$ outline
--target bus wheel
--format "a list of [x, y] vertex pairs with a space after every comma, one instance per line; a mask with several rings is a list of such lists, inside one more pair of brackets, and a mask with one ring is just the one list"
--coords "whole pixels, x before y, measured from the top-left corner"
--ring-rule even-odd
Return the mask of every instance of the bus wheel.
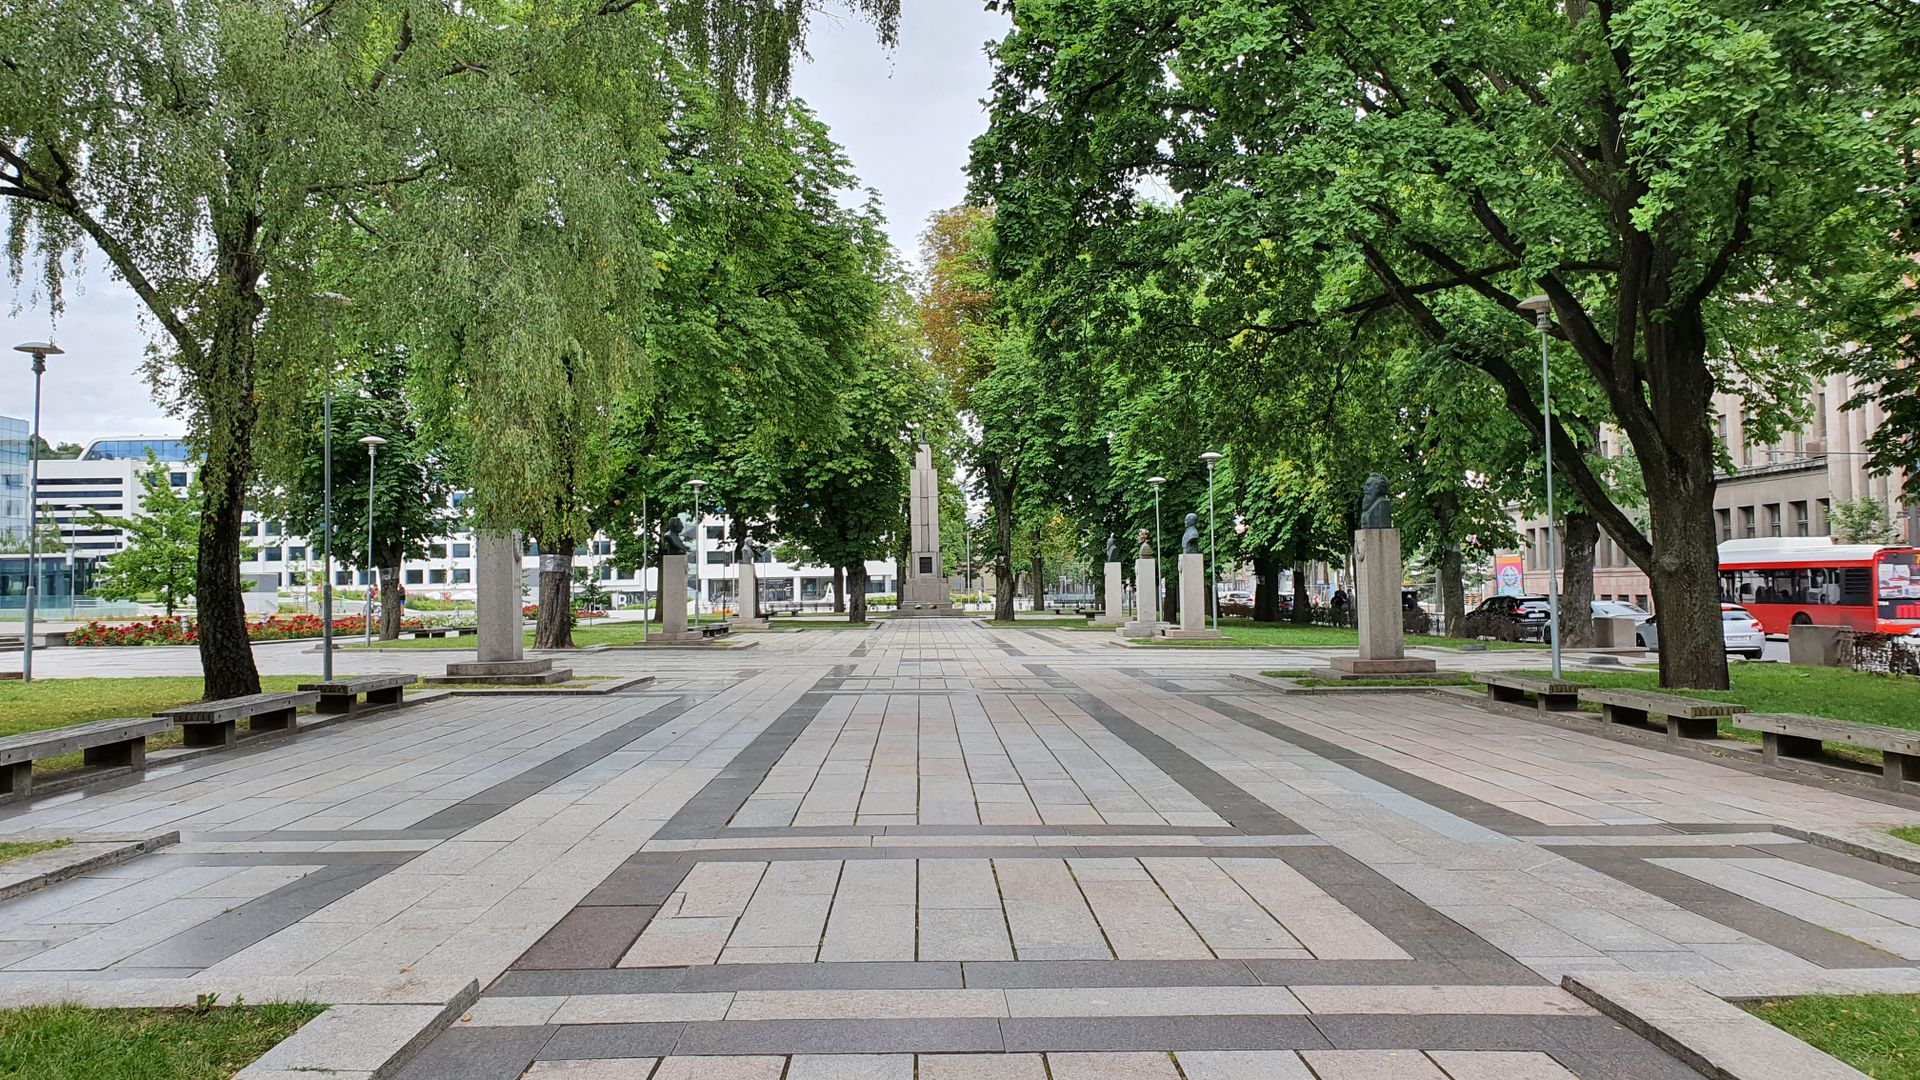
[[1791, 621], [1793, 625], [1812, 625], [1812, 619], [1804, 612], [1798, 612], [1792, 617]]

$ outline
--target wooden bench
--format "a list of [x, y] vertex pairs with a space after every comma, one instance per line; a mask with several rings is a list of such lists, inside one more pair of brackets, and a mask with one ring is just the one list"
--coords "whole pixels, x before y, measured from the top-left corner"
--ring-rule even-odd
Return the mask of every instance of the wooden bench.
[[1736, 727], [1762, 733], [1762, 760], [1769, 765], [1777, 764], [1781, 757], [1817, 760], [1822, 756], [1822, 743], [1831, 742], [1880, 750], [1884, 756], [1883, 786], [1898, 791], [1906, 781], [1920, 781], [1920, 731], [1872, 724], [1853, 723], [1795, 714], [1746, 714], [1734, 721]]
[[132, 719], [110, 719], [22, 734], [0, 739], [0, 799], [25, 797], [31, 793], [33, 763], [37, 760], [81, 750], [85, 766], [144, 768], [146, 737], [171, 730], [173, 721], [162, 718], [136, 718]]
[[477, 634], [477, 627], [436, 627], [415, 630], [402, 631], [397, 637], [404, 638], [445, 638], [466, 636]]
[[1605, 723], [1648, 726], [1651, 714], [1667, 717], [1667, 734], [1670, 739], [1710, 739], [1717, 735], [1718, 719], [1746, 713], [1746, 707], [1738, 704], [1632, 689], [1589, 688], [1579, 690], [1579, 701], [1600, 704]]
[[321, 694], [311, 691], [259, 694], [199, 703], [156, 714], [170, 719], [182, 729], [184, 745], [191, 747], [232, 746], [238, 741], [237, 721], [247, 719], [250, 733], [291, 730], [295, 726], [297, 710], [303, 706], [317, 704]]
[[1510, 672], [1474, 673], [1470, 679], [1485, 686], [1491, 700], [1515, 703], [1528, 703], [1528, 694], [1533, 696], [1533, 703], [1540, 712], [1576, 710], [1578, 706], [1578, 694], [1583, 684], [1560, 680], [1522, 675]]
[[688, 630], [698, 632], [704, 637], [710, 638], [723, 636], [731, 632], [732, 626], [726, 622], [704, 623], [697, 625], [689, 625]]
[[418, 676], [405, 674], [368, 676], [299, 685], [299, 690], [319, 693], [316, 711], [325, 714], [350, 714], [363, 705], [358, 699], [360, 695], [365, 694], [365, 705], [398, 705], [404, 703], [404, 688], [418, 683]]

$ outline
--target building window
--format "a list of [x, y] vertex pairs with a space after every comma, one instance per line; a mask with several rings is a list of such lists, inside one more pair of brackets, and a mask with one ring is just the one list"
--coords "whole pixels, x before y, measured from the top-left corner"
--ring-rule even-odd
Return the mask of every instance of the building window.
[[261, 561], [266, 562], [278, 562], [282, 561], [282, 549], [277, 546], [271, 546], [263, 549], [261, 557]]
[[178, 488], [185, 488], [188, 484], [188, 474], [182, 471], [169, 472], [169, 480], [170, 486]]
[[1636, 594], [1635, 599], [1635, 604], [1644, 610], [1648, 610], [1649, 598], [1647, 594]]
[[1742, 533], [1744, 538], [1754, 538], [1757, 534], [1756, 511], [1754, 507], [1744, 507], [1739, 510]]
[[270, 521], [265, 523], [264, 528], [264, 535], [268, 537], [278, 537], [282, 535], [281, 525], [277, 522]]
[[452, 582], [455, 584], [468, 584], [471, 580], [471, 570], [464, 568], [455, 568], [452, 572]]
[[1814, 535], [1830, 535], [1830, 499], [1818, 499], [1817, 504], [1817, 517], [1814, 524], [1815, 531]]
[[335, 584], [343, 586], [351, 584], [351, 572], [346, 570], [336, 571], [335, 578]]
[[241, 533], [242, 537], [257, 537], [259, 534], [259, 523], [256, 521], [247, 521], [242, 524]]
[[429, 545], [428, 550], [428, 557], [435, 559], [446, 559], [448, 550], [446, 543], [437, 544]]
[[1783, 535], [1781, 508], [1779, 504], [1767, 504], [1766, 510], [1769, 534], [1775, 538]]
[[368, 586], [373, 583], [372, 572], [365, 569], [357, 571], [357, 584], [364, 586]]
[[411, 585], [418, 585], [423, 583], [424, 578], [422, 569], [415, 568], [405, 570], [405, 583]]
[[432, 584], [445, 584], [447, 580], [447, 572], [443, 569], [433, 569], [428, 572], [428, 582]]
[[1824, 439], [1828, 431], [1828, 425], [1826, 405], [1827, 400], [1826, 395], [1823, 391], [1815, 394], [1814, 423], [1814, 432], [1817, 437]]
[[452, 557], [456, 559], [463, 559], [471, 557], [471, 545], [468, 543], [454, 543], [452, 546]]
[[705, 555], [705, 562], [710, 565], [732, 565], [732, 553], [727, 551], [707, 551]]
[[1723, 542], [1734, 538], [1733, 525], [1733, 517], [1731, 509], [1718, 509], [1716, 513], [1719, 525], [1720, 538]]
[[599, 575], [601, 580], [606, 581], [610, 581], [614, 579], [614, 566], [610, 563], [601, 565]]
[[1794, 531], [1793, 535], [1801, 537], [1810, 536], [1809, 503], [1805, 501], [1795, 501], [1790, 504], [1794, 522]]

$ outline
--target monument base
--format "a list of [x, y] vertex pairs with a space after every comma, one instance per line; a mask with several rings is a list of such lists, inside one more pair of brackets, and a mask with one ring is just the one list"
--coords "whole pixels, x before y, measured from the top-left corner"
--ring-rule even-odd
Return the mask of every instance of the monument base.
[[1122, 563], [1109, 560], [1104, 567], [1104, 600], [1103, 611], [1091, 620], [1091, 625], [1105, 627], [1117, 626], [1127, 621], [1127, 617], [1123, 610], [1124, 583]]
[[892, 618], [946, 617], [951, 617], [960, 614], [950, 602], [938, 601], [931, 602], [903, 603], [897, 606], [892, 613]]
[[509, 661], [482, 661], [449, 663], [444, 676], [429, 676], [422, 680], [425, 685], [465, 684], [496, 685], [551, 685], [570, 681], [573, 677], [572, 669], [555, 669], [551, 659], [524, 659]]
[[1163, 636], [1170, 640], [1224, 640], [1224, 635], [1217, 631], [1205, 628], [1197, 629], [1190, 629], [1180, 628], [1164, 630]]
[[1314, 678], [1340, 680], [1430, 676], [1438, 672], [1435, 661], [1420, 658], [1370, 659], [1343, 656], [1330, 659], [1328, 667], [1317, 669], [1313, 672]]
[[1124, 638], [1152, 638], [1157, 636], [1163, 631], [1163, 624], [1157, 621], [1130, 621], [1119, 626], [1116, 631], [1118, 635]]

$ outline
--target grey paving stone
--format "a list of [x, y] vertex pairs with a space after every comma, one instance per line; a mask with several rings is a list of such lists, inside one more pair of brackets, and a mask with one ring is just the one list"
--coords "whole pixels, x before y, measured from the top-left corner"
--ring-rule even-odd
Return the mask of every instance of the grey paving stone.
[[1326, 1048], [1330, 1043], [1306, 1016], [1202, 1017], [1048, 1018], [1001, 1020], [1007, 1051], [1138, 1051], [1200, 1049], [1223, 1050], [1268, 1050]]
[[1574, 1049], [1555, 1049], [1549, 1055], [1582, 1080], [1701, 1080], [1701, 1074], [1656, 1049], [1650, 1047], [1642, 1050], [1613, 1051]]
[[729, 1021], [687, 1024], [676, 1052], [683, 1054], [744, 1054], [771, 1053], [823, 1054], [998, 1052], [1004, 1048], [999, 1021], [991, 1019], [920, 1019], [894, 1020]]
[[442, 1033], [394, 1074], [394, 1080], [516, 1080], [543, 1052], [556, 1029], [540, 1028], [453, 1028]]
[[547, 1029], [553, 1032], [541, 1051], [541, 1057], [547, 1059], [654, 1058], [669, 1056], [680, 1041], [685, 1025], [680, 1023], [630, 1023], [573, 1025]]
[[1118, 961], [1088, 961], [969, 962], [963, 965], [966, 987], [1011, 989], [1125, 986], [1205, 986], [1258, 985], [1262, 982], [1249, 969], [1249, 961]]
[[516, 970], [567, 970], [612, 968], [628, 950], [658, 909], [650, 907], [579, 907], [569, 913], [513, 964]]

